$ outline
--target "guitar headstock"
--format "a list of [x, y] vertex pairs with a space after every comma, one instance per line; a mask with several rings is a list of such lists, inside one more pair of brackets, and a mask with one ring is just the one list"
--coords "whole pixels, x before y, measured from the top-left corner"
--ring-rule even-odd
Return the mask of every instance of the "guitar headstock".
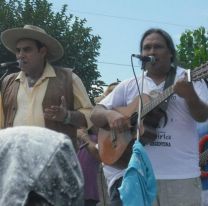
[[208, 62], [206, 62], [206, 63], [192, 70], [191, 71], [191, 80], [194, 81], [200, 80], [203, 79], [208, 78]]

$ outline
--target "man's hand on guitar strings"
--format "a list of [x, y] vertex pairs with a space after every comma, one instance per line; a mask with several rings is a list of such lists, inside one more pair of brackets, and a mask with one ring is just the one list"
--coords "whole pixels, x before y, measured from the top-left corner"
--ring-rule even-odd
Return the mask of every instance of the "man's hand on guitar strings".
[[130, 121], [129, 117], [124, 116], [124, 115], [118, 112], [113, 110], [109, 110], [107, 117], [108, 122], [110, 129], [114, 129], [118, 131], [119, 132], [123, 132], [127, 130], [131, 127], [130, 122]]
[[193, 85], [192, 83], [187, 81], [187, 75], [182, 79], [180, 79], [175, 83], [174, 88], [174, 92], [179, 96], [185, 99], [188, 99], [194, 96], [196, 96], [195, 89], [194, 91]]

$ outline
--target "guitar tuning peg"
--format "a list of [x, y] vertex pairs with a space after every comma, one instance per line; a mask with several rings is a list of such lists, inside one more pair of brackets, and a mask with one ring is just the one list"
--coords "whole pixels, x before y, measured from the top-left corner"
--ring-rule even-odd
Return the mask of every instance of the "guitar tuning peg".
[[191, 70], [189, 68], [187, 71], [187, 78], [188, 82], [191, 82]]

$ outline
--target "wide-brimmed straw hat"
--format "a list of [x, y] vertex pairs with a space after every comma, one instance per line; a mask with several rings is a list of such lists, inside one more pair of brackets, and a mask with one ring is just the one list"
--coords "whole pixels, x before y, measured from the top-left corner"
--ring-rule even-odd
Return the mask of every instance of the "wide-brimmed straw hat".
[[15, 28], [6, 30], [1, 33], [1, 40], [4, 46], [10, 51], [15, 54], [16, 52], [16, 45], [18, 40], [25, 39], [32, 39], [36, 40], [40, 42], [46, 46], [48, 50], [47, 59], [51, 62], [53, 62], [59, 59], [63, 56], [64, 52], [62, 45], [54, 38], [45, 32], [46, 31], [41, 28], [33, 25], [26, 25], [22, 28]]

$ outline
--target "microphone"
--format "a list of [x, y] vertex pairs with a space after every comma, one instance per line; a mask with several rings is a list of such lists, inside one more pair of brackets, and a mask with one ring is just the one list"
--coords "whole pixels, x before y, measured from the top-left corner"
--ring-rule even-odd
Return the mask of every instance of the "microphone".
[[154, 56], [144, 56], [137, 54], [132, 54], [132, 57], [135, 57], [139, 59], [143, 62], [151, 62], [149, 63], [154, 64], [156, 60]]
[[8, 62], [0, 63], [0, 68], [4, 68], [8, 66], [19, 66], [19, 62], [17, 61], [13, 61], [15, 62]]

